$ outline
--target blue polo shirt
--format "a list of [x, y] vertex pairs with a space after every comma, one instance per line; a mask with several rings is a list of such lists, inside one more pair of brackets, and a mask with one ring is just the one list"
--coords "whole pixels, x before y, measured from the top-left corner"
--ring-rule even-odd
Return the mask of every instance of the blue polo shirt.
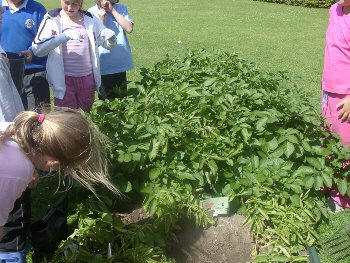
[[[115, 32], [117, 39], [117, 45], [112, 50], [108, 50], [100, 46], [99, 48], [100, 62], [100, 67], [101, 75], [105, 75], [128, 71], [133, 68], [133, 62], [130, 48], [126, 33], [121, 26], [120, 26], [111, 13], [107, 12], [104, 25]], [[131, 18], [125, 5], [118, 3], [117, 4], [113, 4], [113, 8], [127, 20], [133, 23]], [[87, 10], [92, 14], [98, 17], [99, 9], [96, 5]]]
[[[2, 16], [2, 26], [0, 32], [0, 44], [5, 51], [18, 53], [25, 50], [31, 50], [32, 41], [33, 41], [38, 31], [41, 22], [46, 12], [45, 6], [33, 0], [25, 0], [19, 8], [14, 9], [10, 8], [6, 0], [0, 0], [1, 6], [4, 10], [4, 14]], [[33, 56], [33, 59], [31, 63], [26, 63], [25, 68], [26, 73], [36, 72], [45, 70], [47, 57], [40, 57]]]

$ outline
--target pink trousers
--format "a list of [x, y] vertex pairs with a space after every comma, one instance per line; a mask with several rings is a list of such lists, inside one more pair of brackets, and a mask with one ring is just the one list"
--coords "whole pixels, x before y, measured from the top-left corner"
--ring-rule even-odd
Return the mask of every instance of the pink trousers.
[[338, 134], [342, 140], [342, 142], [344, 146], [350, 144], [350, 122], [347, 121], [343, 122], [337, 118], [339, 114], [340, 109], [337, 108], [337, 104], [338, 104], [344, 100], [345, 98], [350, 97], [350, 95], [330, 93], [323, 91], [322, 98], [322, 113], [325, 117], [327, 121], [330, 126], [330, 131]]
[[67, 107], [74, 109], [80, 108], [87, 112], [91, 107], [94, 101], [95, 95], [95, 81], [92, 73], [89, 75], [81, 77], [65, 76], [66, 91], [63, 99], [54, 98], [54, 106]]
[[[350, 123], [346, 121], [344, 122], [338, 119], [339, 111], [340, 109], [337, 108], [337, 105], [350, 95], [344, 94], [340, 94], [330, 93], [323, 91], [322, 94], [322, 113], [325, 117], [327, 122], [328, 122], [330, 131], [337, 133], [340, 137], [344, 146], [350, 144]], [[345, 196], [341, 196], [336, 186], [334, 186], [330, 189], [328, 189], [330, 195], [334, 201], [338, 203], [341, 207], [346, 208], [350, 208], [350, 199], [347, 195]], [[346, 168], [350, 163], [350, 161], [346, 161], [348, 162], [343, 163], [343, 168]]]

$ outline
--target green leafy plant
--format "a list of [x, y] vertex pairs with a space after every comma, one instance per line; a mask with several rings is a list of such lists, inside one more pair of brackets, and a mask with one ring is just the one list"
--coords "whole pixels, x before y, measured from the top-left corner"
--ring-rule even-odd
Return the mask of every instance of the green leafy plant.
[[[120, 100], [95, 102], [90, 116], [111, 140], [111, 159], [116, 180], [124, 181], [132, 191], [140, 191], [144, 194], [145, 205], [160, 218], [167, 214], [167, 203], [163, 206], [167, 191], [177, 193], [191, 193], [193, 204], [201, 198], [225, 195], [240, 200], [245, 207], [246, 215], [259, 248], [269, 248], [267, 256], [271, 261], [286, 257], [290, 262], [307, 260], [301, 253], [304, 247], [313, 244], [318, 237], [314, 229], [315, 224], [328, 216], [325, 206], [325, 199], [320, 189], [336, 185], [342, 194], [349, 193], [348, 168], [343, 168], [342, 163], [350, 157], [348, 152], [342, 148], [338, 138], [322, 127], [323, 119], [309, 101], [309, 95], [297, 86], [282, 72], [274, 74], [262, 71], [255, 65], [240, 58], [235, 54], [222, 52], [191, 51], [184, 57], [167, 58], [150, 69], [142, 69], [142, 78], [138, 83], [136, 95]], [[198, 210], [187, 203], [188, 214], [199, 215], [197, 222], [203, 222], [203, 217]], [[175, 202], [180, 210], [182, 202]]]
[[127, 228], [122, 222], [120, 216], [109, 213], [102, 212], [80, 205], [78, 208], [74, 217], [78, 218], [78, 225], [74, 232], [70, 235], [68, 239], [62, 243], [53, 262], [79, 262], [83, 263], [92, 262], [142, 262], [146, 263], [163, 262], [174, 262], [165, 256], [161, 247], [165, 245], [165, 241], [162, 235], [163, 233], [158, 229], [156, 224], [149, 223], [140, 225], [134, 224]]
[[[120, 214], [109, 211], [110, 202], [108, 198], [104, 197], [102, 201], [90, 196], [84, 204], [79, 204], [76, 209], [75, 213], [69, 217], [69, 224], [75, 228], [74, 232], [60, 245], [53, 262], [136, 262], [144, 263], [163, 262], [173, 262], [173, 260], [168, 258], [163, 251], [167, 243], [174, 238], [173, 233], [177, 228], [177, 223], [186, 218], [192, 221], [197, 225], [204, 227], [214, 222], [213, 219], [204, 211], [199, 206], [193, 195], [185, 188], [179, 185], [174, 185], [169, 189], [165, 189], [161, 187], [155, 187], [149, 190], [155, 191], [154, 199], [145, 204], [155, 216], [145, 222], [135, 222], [127, 226], [122, 222]], [[147, 191], [146, 187], [143, 191]]]

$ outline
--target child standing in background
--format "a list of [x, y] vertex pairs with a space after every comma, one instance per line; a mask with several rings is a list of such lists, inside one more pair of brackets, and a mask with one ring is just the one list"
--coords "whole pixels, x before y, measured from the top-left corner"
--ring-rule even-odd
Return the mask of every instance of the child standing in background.
[[108, 50], [102, 47], [99, 48], [100, 59], [101, 61], [102, 86], [103, 90], [106, 94], [101, 94], [101, 98], [105, 97], [109, 99], [113, 99], [117, 97], [122, 97], [126, 95], [127, 85], [126, 71], [127, 71], [133, 68], [133, 64], [131, 52], [126, 33], [131, 33], [133, 30], [134, 23], [129, 15], [127, 7], [119, 2], [119, 0], [96, 0], [96, 5], [90, 8], [88, 11], [100, 19], [103, 24], [108, 28], [113, 30], [117, 37], [117, 46], [111, 50]]
[[13, 120], [20, 112], [24, 110], [22, 102], [18, 92], [12, 79], [11, 74], [9, 68], [8, 61], [0, 45], [0, 54], [1, 52], [0, 59], [0, 122], [9, 122]]
[[[337, 133], [340, 137], [345, 148], [350, 148], [350, 64], [350, 0], [340, 0], [339, 2], [332, 5], [329, 11], [329, 19], [326, 37], [326, 45], [324, 55], [324, 66], [322, 78], [322, 113], [325, 117], [331, 132]], [[331, 196], [333, 200], [343, 207], [350, 207], [350, 198], [347, 196], [341, 196], [336, 189], [331, 189]], [[343, 164], [344, 167], [349, 164]]]
[[5, 52], [17, 53], [23, 55], [25, 59], [25, 67], [23, 83], [23, 89], [18, 91], [19, 92], [25, 109], [29, 109], [31, 110], [42, 104], [50, 103], [50, 94], [49, 85], [46, 79], [46, 57], [40, 57], [34, 56], [31, 47], [33, 41], [38, 31], [39, 26], [46, 12], [45, 7], [40, 3], [34, 0], [0, 0], [0, 5], [4, 10], [2, 21], [3, 23], [0, 35], [0, 43]]
[[[12, 79], [11, 74], [9, 68], [9, 62], [4, 51], [0, 45], [0, 122], [8, 122], [12, 121], [20, 112], [24, 110], [24, 108], [20, 96], [14, 83]], [[4, 10], [0, 7], [0, 30], [1, 32], [2, 21], [2, 17]]]
[[48, 54], [47, 69], [47, 73], [48, 79], [53, 88], [54, 94], [54, 104], [57, 106], [63, 106], [75, 109], [80, 108], [87, 112], [93, 103], [95, 90], [100, 88], [101, 83], [100, 64], [98, 53], [98, 46], [102, 46], [107, 49], [113, 48], [116, 43], [116, 38], [114, 32], [106, 27], [96, 18], [81, 9], [83, 2], [82, 0], [61, 0], [61, 8], [52, 10], [46, 14], [40, 26], [39, 31], [32, 45], [34, 54], [40, 57]]

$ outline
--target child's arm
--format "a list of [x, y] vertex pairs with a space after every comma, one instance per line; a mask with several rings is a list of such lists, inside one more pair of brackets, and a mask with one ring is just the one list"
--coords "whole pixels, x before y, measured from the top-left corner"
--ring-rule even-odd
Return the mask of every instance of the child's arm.
[[339, 112], [338, 119], [340, 119], [342, 121], [350, 121], [350, 97], [347, 98], [342, 101], [342, 102], [337, 105], [338, 110], [339, 108]]
[[28, 187], [30, 189], [31, 189], [35, 188], [38, 184], [40, 179], [38, 175], [37, 171], [35, 171], [32, 176], [32, 180], [29, 182]]
[[69, 40], [73, 39], [77, 40], [81, 40], [81, 35], [79, 32], [72, 30], [67, 30], [59, 34], [55, 31], [56, 27], [51, 26], [54, 22], [49, 18], [45, 18], [42, 22], [39, 28], [39, 31], [32, 44], [32, 49], [35, 56], [42, 57], [47, 55], [61, 44]]
[[101, 46], [105, 48], [110, 50], [115, 47], [117, 40], [114, 31], [105, 27], [100, 20], [96, 17], [92, 18], [94, 19], [95, 32], [97, 33], [96, 41], [98, 46]]
[[125, 31], [128, 33], [131, 33], [133, 30], [133, 23], [125, 18], [123, 15], [119, 14], [117, 10], [115, 9], [111, 3], [111, 2], [108, 1], [108, 10], [113, 16], [117, 22], [123, 29]]

